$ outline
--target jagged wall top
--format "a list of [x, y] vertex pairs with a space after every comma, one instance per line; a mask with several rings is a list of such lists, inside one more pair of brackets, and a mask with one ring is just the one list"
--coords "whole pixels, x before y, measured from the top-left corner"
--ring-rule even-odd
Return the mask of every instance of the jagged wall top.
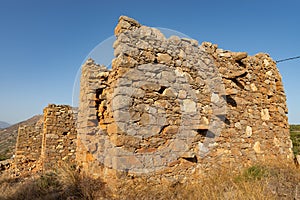
[[[97, 68], [95, 63], [90, 61], [83, 65], [81, 81], [81, 96], [85, 101], [80, 101], [79, 122], [85, 126], [79, 127], [79, 132], [84, 134], [87, 144], [85, 149], [86, 153], [81, 152], [78, 158], [88, 171], [92, 169], [93, 174], [105, 175], [111, 169], [119, 169], [125, 166], [127, 172], [133, 172], [139, 167], [140, 172], [149, 167], [152, 162], [144, 163], [141, 167], [131, 155], [125, 158], [117, 154], [110, 155], [106, 152], [113, 152], [117, 149], [121, 149], [138, 154], [151, 154], [155, 156], [157, 167], [166, 169], [160, 173], [171, 172], [172, 176], [184, 178], [194, 170], [213, 169], [219, 166], [234, 166], [238, 168], [260, 161], [281, 159], [292, 162], [291, 142], [288, 129], [286, 100], [279, 72], [274, 61], [266, 54], [259, 54], [251, 56], [244, 52], [232, 52], [218, 48], [215, 44], [204, 42], [199, 46], [196, 40], [173, 36], [166, 38], [159, 30], [142, 25], [135, 20], [121, 15], [115, 30], [116, 40], [113, 46], [115, 58], [112, 62], [112, 70], [104, 72], [102, 68]], [[170, 143], [183, 125], [193, 137], [186, 137], [192, 143], [187, 146], [187, 151], [179, 155], [170, 162], [173, 155], [165, 155], [158, 152], [160, 148], [170, 147]], [[154, 134], [149, 137], [140, 136], [149, 134], [149, 129]], [[138, 126], [144, 127], [146, 130], [136, 131]], [[155, 82], [155, 77], [161, 77], [160, 82]], [[105, 170], [96, 168], [102, 164]], [[166, 114], [166, 119], [162, 120], [162, 114]], [[90, 160], [101, 163], [91, 164]], [[215, 129], [217, 121], [220, 129]], [[179, 150], [173, 145], [174, 152]], [[151, 122], [151, 126], [147, 127], [147, 122]], [[97, 134], [97, 129], [101, 130], [101, 134]], [[106, 140], [98, 136], [105, 135]], [[94, 152], [99, 152], [99, 156], [95, 156]], [[133, 127], [129, 122], [136, 123]], [[104, 147], [103, 140], [107, 142]], [[130, 134], [125, 133], [130, 129]]]
[[117, 37], [120, 33], [124, 32], [124, 30], [132, 30], [140, 27], [141, 25], [135, 20], [126, 16], [120, 16], [119, 19], [117, 26], [116, 25], [115, 30], [114, 32]]

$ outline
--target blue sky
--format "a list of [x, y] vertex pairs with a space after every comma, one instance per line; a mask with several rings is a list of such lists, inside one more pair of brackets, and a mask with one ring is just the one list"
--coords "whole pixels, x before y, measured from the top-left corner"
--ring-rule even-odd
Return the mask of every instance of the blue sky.
[[[236, 51], [245, 51], [252, 55], [261, 52], [268, 52], [274, 60], [300, 55], [300, 15], [300, 1], [261, 1], [257, 0], [249, 1], [188, 1], [164, 1], [158, 0], [144, 1], [138, 0], [118, 1], [114, 0], [106, 1], [53, 0], [49, 1], [33, 0], [0, 0], [0, 89], [1, 95], [0, 104], [0, 121], [6, 121], [12, 123], [24, 120], [36, 114], [40, 114], [45, 106], [49, 103], [64, 104], [72, 104], [72, 92], [76, 74], [82, 63], [93, 48], [106, 39], [112, 36], [114, 28], [120, 15], [126, 15], [134, 18], [145, 25], [172, 29], [183, 33], [199, 41], [209, 41], [217, 44], [221, 48]], [[300, 85], [300, 59], [277, 64], [282, 75], [288, 99], [289, 115], [290, 123], [300, 123], [300, 95], [299, 91]]]

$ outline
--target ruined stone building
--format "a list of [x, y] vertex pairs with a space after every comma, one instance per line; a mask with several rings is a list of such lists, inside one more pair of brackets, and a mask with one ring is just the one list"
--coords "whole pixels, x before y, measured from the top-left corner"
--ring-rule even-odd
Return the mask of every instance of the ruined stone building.
[[208, 170], [224, 167], [238, 169], [260, 162], [269, 162], [274, 161], [292, 162], [293, 157], [287, 117], [286, 99], [280, 75], [275, 63], [269, 55], [260, 53], [252, 57], [243, 52], [232, 52], [218, 48], [218, 46], [204, 41], [200, 46], [196, 40], [174, 36], [166, 38], [159, 30], [142, 25], [133, 19], [121, 16], [115, 29], [114, 58], [111, 69], [96, 63], [89, 58], [82, 67], [77, 125], [75, 130], [75, 120], [70, 107], [49, 105], [44, 111], [43, 125], [29, 128], [24, 127], [20, 128], [16, 154], [16, 166], [21, 170], [29, 166], [22, 166], [21, 159], [41, 160], [42, 166], [48, 167], [59, 160], [67, 160], [75, 163], [91, 175], [111, 180], [121, 178], [120, 174], [126, 174], [131, 176], [150, 175], [154, 177], [180, 180], [190, 176], [196, 177]]
[[30, 126], [23, 126], [19, 127], [15, 155], [15, 169], [16, 173], [32, 171], [48, 170], [58, 166], [62, 161], [66, 161], [70, 163], [75, 163], [76, 140], [77, 136], [76, 127], [76, 112], [69, 106], [49, 104], [44, 110], [44, 116], [36, 125]]

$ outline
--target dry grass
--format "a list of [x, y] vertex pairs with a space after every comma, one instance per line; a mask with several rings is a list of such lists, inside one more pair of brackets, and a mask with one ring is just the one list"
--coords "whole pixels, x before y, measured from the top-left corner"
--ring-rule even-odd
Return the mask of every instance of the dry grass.
[[131, 185], [127, 184], [120, 193], [120, 199], [168, 199], [213, 200], [233, 199], [240, 200], [260, 200], [283, 199], [300, 199], [300, 190], [298, 196], [297, 194], [298, 186], [300, 188], [300, 174], [299, 170], [292, 166], [280, 165], [270, 165], [268, 166], [256, 165], [246, 169], [238, 174], [235, 174], [230, 171], [225, 171], [211, 172], [211, 174], [197, 182], [194, 182], [182, 184], [166, 185], [165, 184], [159, 185], [147, 182], [146, 180]]
[[58, 186], [58, 182], [55, 175], [53, 174], [46, 174], [35, 178], [34, 177], [20, 178], [2, 178], [0, 182], [0, 199], [7, 200], [24, 200], [29, 199], [33, 200], [38, 199], [54, 199], [58, 197], [59, 193]]
[[99, 178], [98, 179], [94, 179], [87, 175], [83, 173], [80, 173], [75, 170], [75, 167], [70, 167], [66, 165], [59, 168], [58, 172], [57, 172], [63, 193], [63, 197], [67, 197], [70, 199], [82, 199], [86, 200], [101, 199], [109, 199], [110, 192], [103, 181]]
[[[249, 199], [259, 199], [263, 200], [276, 199], [274, 194], [269, 190], [269, 178], [267, 170], [263, 167], [259, 166], [254, 166], [247, 169], [241, 173], [237, 175], [233, 173], [226, 171], [220, 172], [208, 177], [203, 180], [204, 184], [200, 185], [194, 183], [192, 187], [186, 187], [190, 191], [185, 194], [187, 199], [201, 199], [205, 200], [212, 199], [234, 199], [238, 200]], [[190, 196], [187, 194], [194, 194], [195, 195]], [[195, 191], [194, 193], [191, 191]]]
[[129, 180], [118, 189], [118, 192], [112, 195], [110, 190], [106, 186], [101, 179], [93, 179], [77, 172], [73, 168], [65, 167], [61, 167], [57, 172], [45, 174], [37, 177], [30, 177], [26, 179], [18, 179], [4, 178], [0, 179], [0, 199], [3, 200], [19, 199], [26, 200], [44, 199], [48, 200], [57, 199], [66, 199], [70, 200], [83, 199], [91, 200], [96, 199], [144, 199], [148, 200], [155, 199], [188, 199], [195, 200], [199, 199], [203, 200], [220, 199], [258, 200], [283, 199], [300, 199], [300, 193], [296, 190], [300, 189], [300, 174], [299, 169], [291, 166], [281, 165], [271, 165], [265, 166], [259, 165], [255, 165], [237, 174], [235, 174], [230, 171], [223, 171], [213, 172], [205, 178], [195, 182], [179, 183], [171, 184], [152, 182], [145, 178]]
[[105, 187], [105, 184], [99, 179], [93, 179], [83, 174], [78, 173], [74, 168], [65, 166], [61, 166], [56, 172], [49, 172], [42, 175], [37, 175], [34, 177], [8, 178], [2, 175], [0, 178], [0, 200], [62, 200], [66, 199], [71, 200], [80, 200], [105, 199], [109, 199], [109, 189]]

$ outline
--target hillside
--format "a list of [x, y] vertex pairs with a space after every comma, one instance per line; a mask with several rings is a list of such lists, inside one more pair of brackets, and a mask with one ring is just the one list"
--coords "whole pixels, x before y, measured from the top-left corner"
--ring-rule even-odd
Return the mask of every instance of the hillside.
[[3, 129], [8, 127], [11, 125], [9, 123], [2, 121], [0, 121], [0, 129]]
[[300, 125], [290, 125], [290, 131], [291, 137], [293, 144], [293, 151], [295, 155], [299, 155], [300, 153]]
[[13, 155], [15, 149], [15, 145], [18, 131], [19, 126], [22, 125], [32, 125], [38, 122], [42, 117], [42, 115], [36, 115], [29, 119], [13, 125], [4, 129], [1, 129], [0, 132], [0, 160], [3, 160], [9, 158]]

